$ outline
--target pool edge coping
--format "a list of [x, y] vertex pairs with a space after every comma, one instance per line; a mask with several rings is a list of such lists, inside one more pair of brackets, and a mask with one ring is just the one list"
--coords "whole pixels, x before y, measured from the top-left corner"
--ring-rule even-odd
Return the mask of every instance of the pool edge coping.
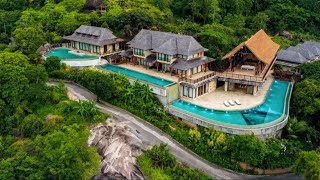
[[[215, 125], [224, 127], [225, 128], [230, 128], [242, 130], [251, 130], [255, 128], [257, 129], [268, 128], [267, 126], [272, 127], [277, 125], [283, 121], [284, 120], [284, 116], [288, 116], [289, 114], [289, 107], [294, 84], [293, 82], [289, 82], [289, 85], [286, 94], [285, 102], [285, 106], [283, 108], [283, 112], [281, 116], [277, 119], [273, 121], [266, 123], [258, 125], [238, 125], [220, 122], [220, 121], [209, 119], [207, 118], [179, 108], [172, 106], [171, 104], [179, 100], [177, 100], [171, 103], [167, 108], [169, 111], [170, 109], [171, 108], [177, 110], [175, 111], [180, 111], [181, 113], [194, 118], [199, 119], [199, 118], [202, 119], [209, 124], [215, 126]], [[288, 97], [290, 99], [287, 101]], [[265, 102], [264, 100], [263, 104]], [[286, 111], [287, 108], [287, 113]]]

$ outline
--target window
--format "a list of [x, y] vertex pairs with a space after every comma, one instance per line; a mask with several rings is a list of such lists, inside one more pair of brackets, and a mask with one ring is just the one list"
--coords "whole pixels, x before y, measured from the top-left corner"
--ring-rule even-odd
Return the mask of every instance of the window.
[[201, 72], [201, 66], [202, 65], [198, 66], [198, 72]]
[[189, 88], [189, 98], [192, 98], [193, 96], [193, 89], [191, 88]]
[[76, 42], [74, 41], [71, 42], [72, 48], [76, 48]]
[[171, 60], [171, 59], [170, 55], [165, 54], [161, 53], [158, 53], [158, 58], [156, 59], [163, 61], [170, 62]]
[[188, 87], [184, 86], [183, 87], [183, 96], [186, 96], [187, 98], [188, 94]]
[[178, 57], [183, 59], [187, 59], [189, 57], [186, 55], [180, 55], [179, 53]]
[[145, 56], [145, 51], [142, 49], [140, 49], [134, 48], [134, 54], [137, 55], [141, 56]]
[[92, 45], [93, 52], [96, 53], [100, 53], [100, 46], [98, 46]]

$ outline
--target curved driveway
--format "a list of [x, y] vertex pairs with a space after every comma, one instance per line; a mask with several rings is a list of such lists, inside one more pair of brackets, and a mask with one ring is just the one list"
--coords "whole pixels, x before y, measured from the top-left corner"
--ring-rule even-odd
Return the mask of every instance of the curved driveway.
[[[113, 115], [115, 121], [126, 122], [131, 131], [143, 140], [144, 144], [150, 147], [154, 145], [158, 145], [162, 142], [167, 144], [172, 154], [180, 161], [188, 166], [192, 168], [201, 170], [210, 176], [216, 179], [234, 179], [238, 180], [247, 179], [262, 179], [266, 180], [271, 179], [290, 179], [297, 180], [303, 178], [290, 174], [274, 176], [261, 176], [247, 175], [234, 172], [227, 170], [210, 163], [192, 152], [173, 139], [169, 136], [165, 134], [157, 128], [132, 114], [126, 111], [111, 105], [107, 103], [97, 103], [97, 107], [99, 107], [102, 111]], [[70, 92], [77, 96], [81, 100], [95, 100], [97, 97], [84, 88], [75, 84], [65, 82], [66, 86]], [[55, 82], [51, 82], [52, 85], [56, 84]]]

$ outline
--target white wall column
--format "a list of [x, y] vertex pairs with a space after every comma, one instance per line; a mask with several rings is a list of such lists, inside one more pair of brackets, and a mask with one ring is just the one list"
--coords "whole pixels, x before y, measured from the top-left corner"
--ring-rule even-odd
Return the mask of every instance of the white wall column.
[[227, 91], [228, 91], [228, 86], [229, 82], [225, 82], [224, 86], [224, 90]]

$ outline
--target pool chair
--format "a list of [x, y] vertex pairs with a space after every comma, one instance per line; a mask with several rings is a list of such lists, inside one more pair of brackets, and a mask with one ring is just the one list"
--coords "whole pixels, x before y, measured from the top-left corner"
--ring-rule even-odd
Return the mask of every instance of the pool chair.
[[227, 107], [231, 106], [230, 105], [228, 101], [224, 101], [224, 105]]
[[230, 100], [228, 101], [231, 106], [232, 106], [236, 105], [234, 101], [232, 100]]
[[241, 105], [241, 103], [238, 98], [237, 100], [236, 98], [235, 102], [237, 105]]

